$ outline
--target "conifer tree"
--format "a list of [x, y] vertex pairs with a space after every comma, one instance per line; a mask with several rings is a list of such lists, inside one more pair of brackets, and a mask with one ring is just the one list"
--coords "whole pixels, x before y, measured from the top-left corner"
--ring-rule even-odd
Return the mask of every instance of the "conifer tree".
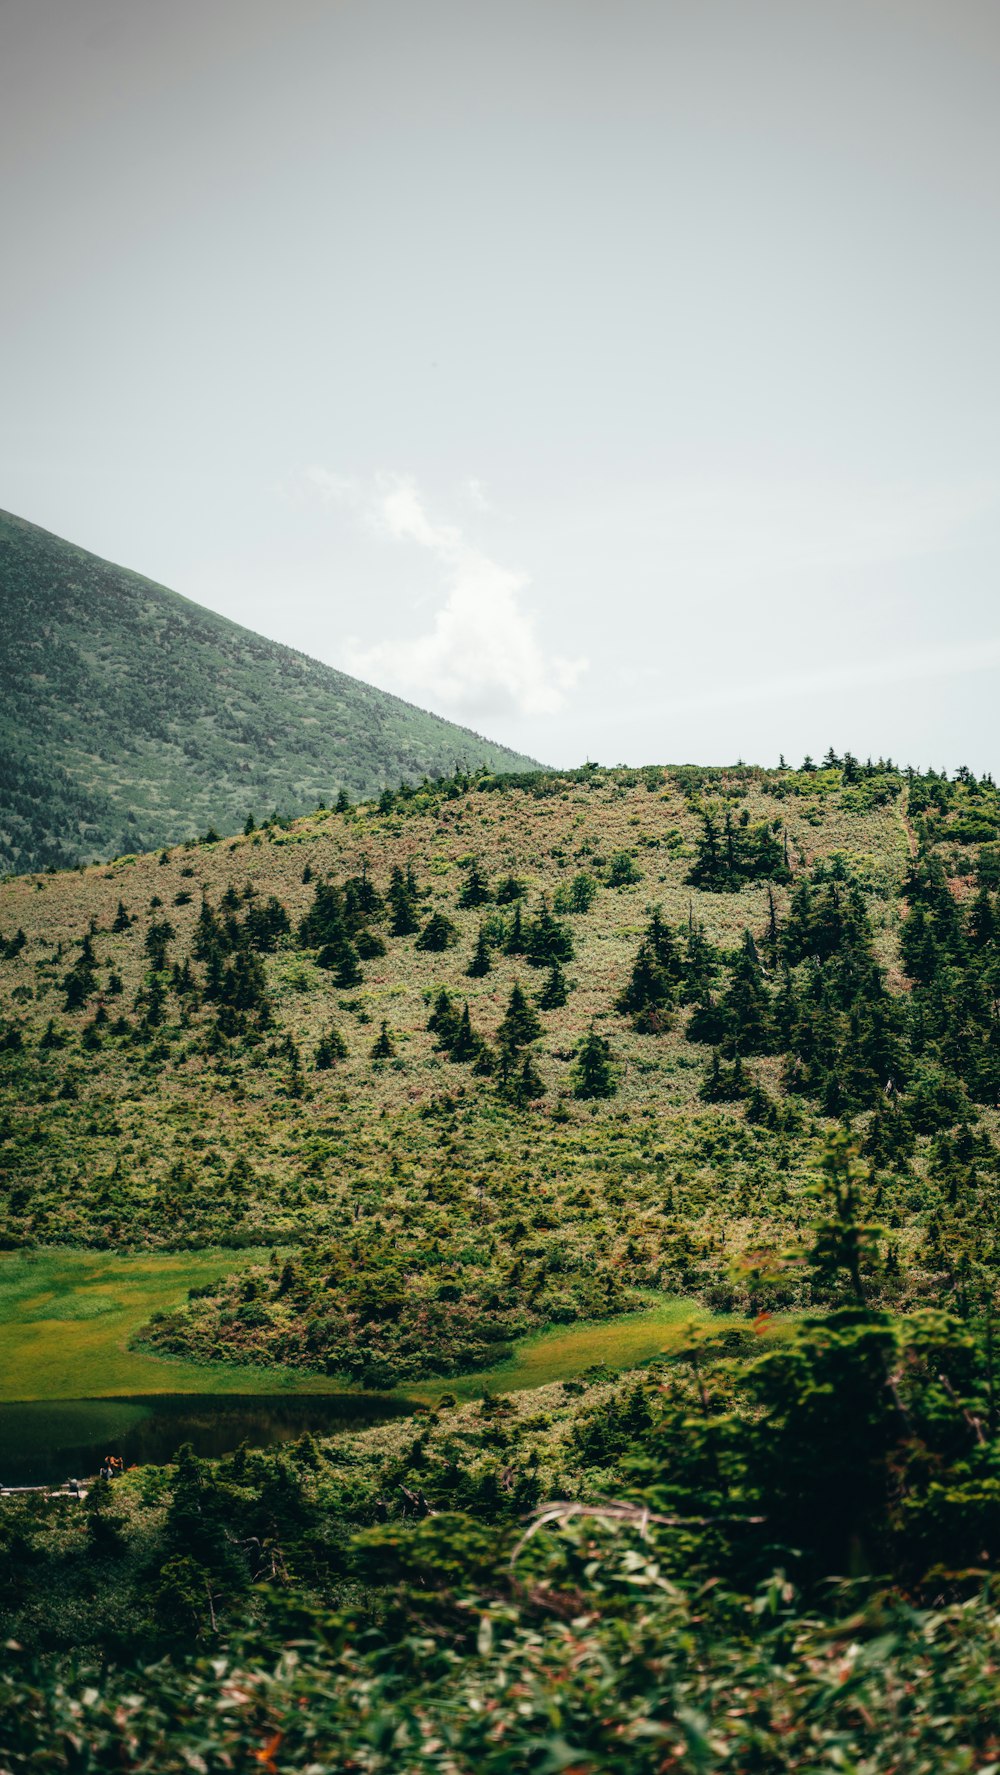
[[529, 1054], [525, 1054], [519, 1069], [514, 1071], [507, 1086], [507, 1096], [520, 1107], [524, 1107], [544, 1094], [544, 1083]]
[[439, 911], [432, 914], [416, 941], [415, 948], [422, 951], [440, 952], [450, 947], [457, 941], [458, 931], [453, 922]]
[[381, 1024], [379, 1035], [371, 1050], [372, 1059], [378, 1061], [394, 1057], [396, 1050], [388, 1029], [387, 1023], [384, 1019]]
[[611, 1055], [609, 1045], [592, 1026], [577, 1049], [574, 1071], [574, 1095], [581, 1099], [601, 1099], [613, 1096], [618, 1089], [611, 1064]]
[[523, 883], [510, 873], [497, 888], [495, 898], [498, 905], [514, 904], [524, 897], [526, 891]]
[[458, 907], [463, 908], [476, 908], [489, 902], [490, 894], [488, 878], [478, 857], [474, 857], [467, 869], [464, 882], [458, 898]]
[[768, 989], [765, 983], [756, 946], [751, 932], [746, 930], [741, 948], [731, 970], [730, 983], [720, 1005], [726, 1023], [730, 1052], [740, 1054], [765, 1054], [773, 1051], [775, 1034]]
[[525, 945], [520, 901], [516, 901], [512, 921], [504, 942], [504, 951], [509, 955], [515, 955], [524, 953]]
[[974, 948], [978, 950], [988, 949], [996, 940], [1000, 932], [1000, 924], [988, 889], [984, 881], [980, 886], [969, 913], [969, 934]]
[[378, 959], [387, 953], [386, 944], [380, 935], [365, 927], [359, 930], [355, 938], [355, 946], [359, 957], [363, 960]]
[[392, 872], [388, 896], [392, 911], [391, 932], [393, 936], [399, 937], [415, 933], [419, 928], [417, 909], [418, 896], [410, 869], [405, 876], [399, 865], [394, 865]]
[[321, 1038], [317, 1048], [314, 1062], [316, 1070], [330, 1070], [338, 1060], [346, 1057], [348, 1050], [343, 1036], [336, 1026], [332, 1026]]
[[437, 1035], [439, 1048], [446, 1049], [450, 1046], [457, 1028], [458, 1016], [450, 996], [443, 986], [439, 991], [427, 1026], [429, 1030]]
[[342, 988], [348, 988], [360, 983], [363, 977], [356, 948], [345, 935], [338, 942], [325, 944], [316, 957], [318, 966], [333, 973], [335, 984]]
[[545, 1011], [561, 1007], [567, 1002], [568, 991], [565, 975], [559, 961], [553, 961], [545, 982], [537, 1000], [539, 1007]]
[[544, 897], [535, 917], [524, 934], [524, 952], [529, 965], [536, 967], [550, 967], [553, 961], [565, 962], [574, 959], [574, 944], [569, 928], [554, 918]]
[[481, 1043], [472, 1028], [468, 1004], [466, 1001], [449, 1046], [450, 1058], [457, 1063], [469, 1063], [476, 1059]]
[[480, 926], [475, 949], [472, 957], [466, 969], [466, 974], [470, 977], [477, 978], [485, 976], [492, 968], [492, 960], [484, 929]]
[[498, 1031], [498, 1039], [513, 1050], [533, 1042], [542, 1033], [542, 1025], [536, 1013], [529, 1003], [519, 983], [515, 982], [505, 1014]]

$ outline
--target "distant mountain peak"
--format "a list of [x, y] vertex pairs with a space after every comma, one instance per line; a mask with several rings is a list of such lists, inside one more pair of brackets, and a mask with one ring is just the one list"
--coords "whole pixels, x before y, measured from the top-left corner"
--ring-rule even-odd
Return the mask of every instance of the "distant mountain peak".
[[234, 623], [128, 569], [112, 564], [11, 513], [0, 511], [0, 870], [28, 871], [178, 842], [213, 826], [223, 832], [241, 827], [248, 814], [301, 814], [345, 791], [352, 800], [458, 768], [510, 772], [534, 767], [535, 761]]

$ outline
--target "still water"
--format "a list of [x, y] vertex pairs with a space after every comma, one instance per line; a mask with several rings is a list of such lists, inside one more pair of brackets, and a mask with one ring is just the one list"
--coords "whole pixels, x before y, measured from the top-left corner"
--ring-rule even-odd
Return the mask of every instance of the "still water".
[[107, 1399], [0, 1404], [0, 1485], [46, 1485], [95, 1475], [106, 1455], [118, 1454], [126, 1465], [169, 1462], [183, 1443], [190, 1442], [199, 1456], [217, 1457], [231, 1452], [244, 1442], [253, 1447], [266, 1447], [299, 1437], [308, 1431], [322, 1436], [362, 1427], [407, 1413], [409, 1404], [375, 1395], [314, 1395], [170, 1395]]

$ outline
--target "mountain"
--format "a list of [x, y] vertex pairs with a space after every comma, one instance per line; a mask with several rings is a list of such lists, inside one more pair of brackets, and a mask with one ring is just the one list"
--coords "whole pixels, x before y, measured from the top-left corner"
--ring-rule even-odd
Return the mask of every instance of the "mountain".
[[344, 792], [353, 800], [399, 784], [464, 770], [518, 771], [533, 761], [231, 622], [139, 575], [101, 559], [12, 514], [0, 513], [0, 868], [22, 872], [159, 847], [214, 828], [224, 831], [242, 825], [248, 815], [297, 815]]
[[1000, 1205], [1000, 1152], [994, 1139], [1000, 1088], [1000, 807], [993, 783], [918, 776], [849, 759], [801, 771], [624, 769], [453, 780], [252, 832], [53, 876], [18, 877], [0, 886], [0, 1239], [124, 1248], [301, 1246], [287, 1274], [265, 1273], [249, 1297], [224, 1287], [150, 1333], [158, 1350], [245, 1361], [279, 1360], [379, 1385], [492, 1364], [510, 1340], [547, 1324], [615, 1317], [656, 1291], [742, 1312], [813, 1301], [815, 1283], [784, 1255], [799, 1242], [826, 1133], [847, 1120], [874, 1169], [870, 1208], [892, 1231], [868, 1286], [889, 1303], [955, 1296], [968, 1261], [986, 1262]]

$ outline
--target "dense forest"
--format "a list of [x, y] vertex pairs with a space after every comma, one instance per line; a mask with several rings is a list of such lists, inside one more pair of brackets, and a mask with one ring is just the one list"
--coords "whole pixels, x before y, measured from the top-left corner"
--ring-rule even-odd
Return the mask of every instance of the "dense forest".
[[0, 869], [22, 872], [129, 853], [242, 824], [248, 809], [293, 816], [347, 791], [352, 799], [428, 775], [449, 775], [458, 767], [515, 770], [530, 762], [504, 748], [235, 624], [125, 569], [108, 563], [10, 514], [0, 515]]
[[[993, 782], [833, 754], [800, 767], [458, 774], [167, 850], [0, 886], [0, 1199], [7, 1250], [59, 1243], [101, 1250], [274, 1247], [141, 1329], [144, 1349], [211, 1363], [269, 1363], [386, 1391], [435, 1381], [434, 1403], [388, 1425], [280, 1451], [138, 1469], [77, 1502], [4, 1500], [0, 1516], [5, 1632], [14, 1647], [0, 1687], [0, 1767], [568, 1771], [989, 1769], [1000, 1757], [990, 1672], [999, 1651], [991, 1575], [1000, 1531], [994, 1321], [1000, 1246], [1000, 802]], [[500, 1368], [517, 1340], [548, 1325], [603, 1324], [679, 1295], [720, 1315], [658, 1361], [626, 1375], [599, 1368], [560, 1385], [456, 1405], [449, 1378]]]

